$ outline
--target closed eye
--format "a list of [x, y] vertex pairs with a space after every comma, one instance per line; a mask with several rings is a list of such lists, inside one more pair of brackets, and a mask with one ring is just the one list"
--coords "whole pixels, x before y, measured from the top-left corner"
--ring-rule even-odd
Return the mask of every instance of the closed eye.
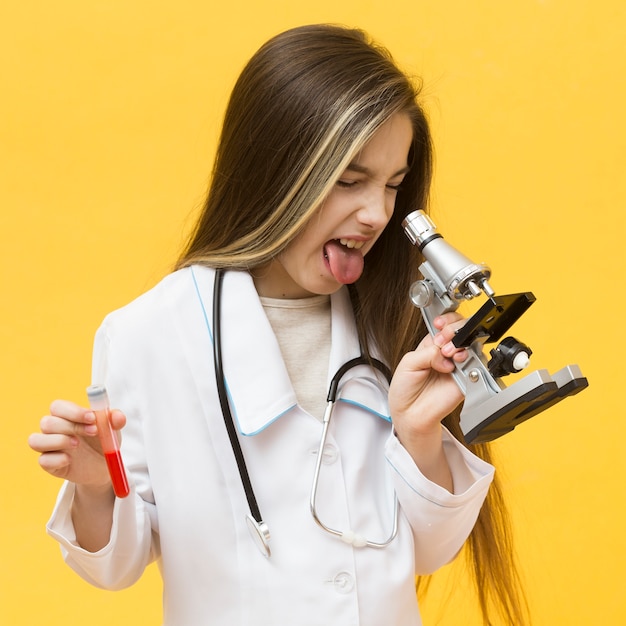
[[351, 188], [355, 187], [358, 183], [360, 181], [342, 180], [337, 180], [336, 185], [342, 188]]

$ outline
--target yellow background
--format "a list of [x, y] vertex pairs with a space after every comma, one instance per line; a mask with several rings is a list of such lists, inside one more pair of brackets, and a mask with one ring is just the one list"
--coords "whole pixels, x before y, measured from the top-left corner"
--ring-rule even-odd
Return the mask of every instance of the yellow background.
[[[476, 261], [485, 261], [493, 268], [493, 285], [499, 293], [533, 290], [538, 300], [513, 330], [534, 349], [532, 367], [553, 370], [577, 362], [590, 380], [590, 388], [526, 423], [496, 444], [513, 513], [522, 568], [536, 625], [626, 624], [625, 454], [623, 316], [625, 300], [626, 113], [626, 5], [620, 0], [398, 1], [322, 0], [307, 5], [289, 0], [232, 3], [144, 0], [24, 0], [0, 8], [0, 141], [1, 271], [0, 382], [3, 432], [0, 442], [0, 623], [7, 626], [41, 624], [160, 624], [160, 582], [154, 566], [133, 589], [113, 594], [91, 588], [63, 565], [57, 545], [43, 532], [59, 483], [41, 471], [25, 441], [55, 396], [82, 400], [89, 380], [91, 339], [103, 316], [153, 285], [170, 267], [203, 197], [226, 98], [243, 63], [270, 35], [302, 23], [329, 21], [361, 26], [389, 47], [403, 68], [424, 78], [426, 102], [436, 143], [437, 165], [433, 199], [434, 217], [447, 239]], [[443, 572], [424, 613], [426, 625], [478, 625], [470, 593], [453, 567]]]

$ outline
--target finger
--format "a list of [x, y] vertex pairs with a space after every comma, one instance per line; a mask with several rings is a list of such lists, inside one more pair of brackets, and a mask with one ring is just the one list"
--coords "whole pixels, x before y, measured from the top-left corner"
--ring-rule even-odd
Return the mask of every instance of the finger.
[[464, 319], [460, 319], [458, 320], [451, 321], [443, 326], [433, 339], [435, 344], [440, 347], [452, 341], [457, 333], [465, 324], [466, 320]]
[[42, 454], [39, 458], [39, 464], [44, 470], [52, 474], [56, 474], [65, 471], [72, 461], [67, 453], [56, 451], [58, 452], [49, 452]]
[[455, 318], [448, 317], [446, 323], [441, 329], [433, 338], [433, 343], [442, 350], [442, 354], [446, 357], [451, 358], [458, 362], [463, 362], [466, 358], [466, 354], [465, 347], [458, 347], [452, 342], [459, 330], [465, 325], [466, 321], [464, 318]]
[[[88, 423], [76, 422], [54, 415], [48, 415], [41, 418], [40, 423], [41, 432], [47, 435], [60, 434], [70, 436], [74, 435], [91, 437], [97, 435], [97, 428], [95, 423]], [[95, 422], [95, 416], [93, 418]]]
[[459, 348], [451, 341], [444, 344], [440, 347], [441, 353], [444, 357], [451, 359], [457, 362], [463, 362], [467, 357], [467, 349], [464, 347]]
[[95, 417], [90, 409], [78, 405], [72, 402], [65, 400], [54, 400], [50, 406], [50, 414], [53, 416], [59, 417], [72, 422], [79, 423], [95, 423]]
[[467, 352], [465, 348], [458, 349], [450, 343], [440, 348], [437, 346], [433, 346], [424, 354], [428, 356], [427, 366], [438, 372], [445, 373], [450, 373], [454, 370], [456, 362], [463, 362], [468, 357]]
[[454, 362], [449, 358], [445, 357], [437, 346], [433, 345], [425, 345], [408, 354], [402, 359], [401, 364], [410, 372], [422, 372], [430, 369], [443, 373], [450, 373], [454, 368]]
[[126, 424], [126, 418], [125, 414], [121, 411], [117, 409], [112, 409], [110, 413], [110, 420], [112, 427], [116, 430], [121, 430]]
[[76, 448], [78, 445], [78, 441], [76, 437], [59, 434], [50, 434], [34, 433], [28, 437], [28, 444], [34, 451], [42, 453]]
[[464, 318], [460, 314], [456, 312], [450, 312], [442, 314], [436, 317], [433, 321], [434, 327], [440, 330], [449, 325], [459, 321], [463, 322]]
[[450, 373], [454, 370], [455, 366], [454, 359], [444, 353], [443, 349], [437, 350], [438, 354], [435, 355], [431, 362], [431, 368], [437, 372], [446, 373]]

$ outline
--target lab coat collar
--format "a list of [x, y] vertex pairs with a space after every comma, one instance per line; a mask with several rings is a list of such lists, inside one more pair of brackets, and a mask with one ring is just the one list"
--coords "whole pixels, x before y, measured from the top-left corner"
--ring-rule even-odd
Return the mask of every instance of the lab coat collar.
[[[224, 376], [234, 422], [242, 435], [255, 435], [297, 406], [297, 400], [277, 340], [264, 311], [250, 274], [244, 271], [227, 271], [223, 279], [221, 305], [221, 335]], [[331, 295], [331, 346], [327, 385], [339, 366], [360, 355], [360, 348], [347, 287]], [[341, 392], [342, 400], [362, 407], [380, 417], [389, 420], [385, 394], [370, 385], [346, 384], [352, 378], [363, 375], [365, 366], [360, 366], [346, 373], [344, 380], [345, 394]], [[201, 299], [209, 332], [213, 341], [212, 314], [214, 271], [201, 266], [193, 266], [192, 271], [197, 291]]]

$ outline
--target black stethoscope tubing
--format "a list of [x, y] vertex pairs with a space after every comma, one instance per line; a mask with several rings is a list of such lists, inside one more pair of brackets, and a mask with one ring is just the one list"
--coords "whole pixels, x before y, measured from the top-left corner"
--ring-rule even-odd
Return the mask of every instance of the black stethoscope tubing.
[[224, 382], [223, 365], [221, 346], [221, 331], [220, 320], [221, 298], [223, 271], [218, 269], [215, 273], [213, 300], [213, 324], [214, 340], [213, 344], [214, 352], [215, 375], [221, 410], [247, 499], [251, 515], [259, 525], [263, 522], [253, 489], [234, 423]]

